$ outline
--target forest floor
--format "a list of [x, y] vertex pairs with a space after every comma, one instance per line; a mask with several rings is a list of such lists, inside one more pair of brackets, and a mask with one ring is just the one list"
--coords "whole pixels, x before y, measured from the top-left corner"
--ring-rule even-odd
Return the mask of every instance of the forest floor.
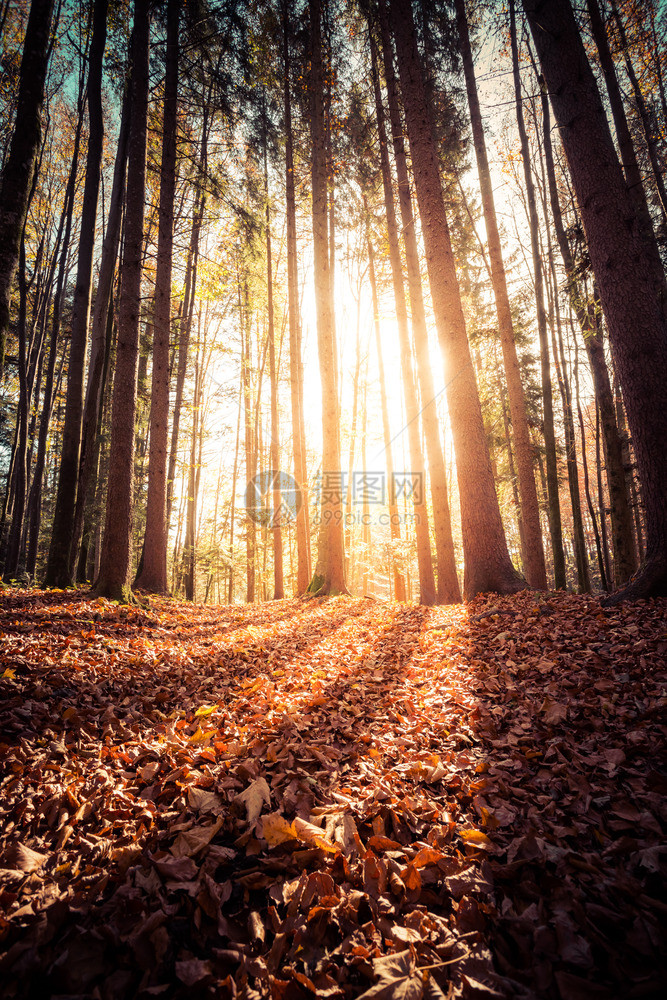
[[28, 1000], [50, 998], [238, 997], [310, 1000], [314, 997], [378, 1000], [503, 997], [590, 1000], [664, 996], [667, 850], [664, 839], [667, 600], [606, 609], [587, 596], [522, 594], [433, 609], [367, 600], [283, 601], [257, 606], [212, 607], [152, 599], [147, 607], [120, 606], [79, 592], [4, 591], [0, 601], [0, 995]]

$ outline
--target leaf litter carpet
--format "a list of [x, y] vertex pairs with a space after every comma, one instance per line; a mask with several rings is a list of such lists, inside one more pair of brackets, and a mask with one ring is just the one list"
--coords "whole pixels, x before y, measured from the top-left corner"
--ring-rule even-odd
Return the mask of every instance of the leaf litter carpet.
[[258, 606], [212, 607], [152, 599], [148, 608], [123, 607], [80, 593], [25, 591], [0, 594], [0, 996], [20, 998], [224, 998], [430, 1000], [444, 997], [585, 1000], [664, 996], [666, 901], [664, 889], [666, 600], [604, 610], [594, 598], [529, 593], [434, 609], [365, 600], [285, 601]]

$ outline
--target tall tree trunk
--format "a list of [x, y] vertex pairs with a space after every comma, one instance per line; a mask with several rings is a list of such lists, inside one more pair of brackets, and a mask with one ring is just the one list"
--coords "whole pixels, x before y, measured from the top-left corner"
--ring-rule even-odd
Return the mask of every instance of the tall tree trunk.
[[290, 78], [288, 3], [283, 1], [283, 57], [284, 79], [285, 150], [286, 204], [286, 237], [290, 360], [290, 387], [295, 480], [301, 493], [301, 502], [298, 506], [295, 529], [297, 552], [297, 567], [296, 594], [302, 594], [307, 590], [310, 578], [310, 560], [309, 556], [307, 479], [302, 386], [301, 334], [299, 308], [295, 196]]
[[529, 434], [525, 396], [522, 383], [514, 333], [501, 244], [481, 113], [478, 96], [464, 0], [455, 0], [458, 30], [467, 92], [489, 252], [490, 268], [501, 344], [516, 457], [518, 477], [520, 531], [524, 571], [528, 582], [534, 589], [546, 589], [547, 583], [543, 541], [534, 471], [534, 454]]
[[150, 445], [146, 510], [146, 529], [144, 538], [142, 566], [135, 585], [154, 593], [165, 593], [167, 589], [167, 549], [168, 531], [166, 499], [168, 451], [169, 398], [170, 381], [169, 360], [171, 322], [171, 293], [174, 219], [174, 200], [176, 181], [176, 146], [178, 95], [179, 21], [181, 0], [169, 0], [167, 10], [167, 35], [166, 46], [159, 218], [154, 313], [151, 403], [150, 414]]
[[185, 598], [194, 602], [196, 590], [195, 572], [196, 558], [196, 521], [198, 482], [197, 448], [202, 417], [201, 412], [202, 385], [204, 362], [202, 345], [201, 352], [199, 346], [195, 358], [195, 375], [192, 411], [192, 427], [190, 447], [190, 458], [188, 466], [185, 535], [183, 551], [183, 575], [185, 587]]
[[144, 225], [148, 92], [150, 0], [135, 0], [132, 61], [132, 100], [128, 160], [125, 235], [111, 423], [111, 435], [105, 529], [102, 547], [100, 572], [95, 589], [100, 596], [126, 601], [131, 599], [130, 578], [133, 511], [135, 418]]
[[566, 588], [566, 580], [559, 493], [549, 346], [544, 301], [544, 289], [543, 268], [539, 243], [539, 227], [529, 145], [524, 122], [514, 0], [510, 0], [510, 29], [517, 123], [521, 147], [530, 233], [538, 331], [540, 350], [544, 435], [548, 496], [548, 510], [556, 589]]
[[230, 505], [230, 537], [229, 550], [230, 556], [228, 590], [228, 602], [231, 606], [233, 602], [234, 568], [234, 537], [236, 504], [235, 504], [238, 469], [238, 461], [240, 437], [241, 415], [241, 404], [243, 395], [244, 372], [242, 359], [241, 361], [238, 394], [237, 421], [234, 459]]
[[[79, 545], [79, 559], [77, 573], [77, 582], [94, 581], [97, 575], [91, 575], [97, 561], [97, 556], [91, 559], [90, 543], [100, 524], [101, 514], [99, 499], [102, 494], [106, 478], [101, 476], [104, 415], [105, 398], [109, 397], [108, 388], [108, 378], [115, 337], [115, 303], [113, 297], [109, 300], [104, 344], [100, 352], [103, 356], [103, 361], [99, 389], [99, 398], [97, 418], [92, 439], [91, 451], [85, 460], [86, 466], [90, 465], [90, 469], [87, 473], [89, 479], [83, 501], [82, 522], [80, 530], [75, 526], [81, 541]], [[100, 544], [96, 549], [101, 548], [101, 535]]]
[[378, 378], [380, 391], [385, 461], [388, 483], [388, 509], [392, 546], [391, 559], [395, 600], [402, 602], [406, 600], [405, 580], [395, 550], [401, 540], [400, 521], [394, 485], [394, 469], [391, 440], [387, 395], [379, 320], [379, 308], [375, 267], [375, 256], [367, 220], [367, 245], [369, 265], [369, 278], [371, 286], [375, 340], [378, 362]]
[[[250, 344], [251, 322], [247, 275], [244, 279], [242, 307], [240, 311], [241, 322], [244, 414], [245, 472], [247, 485], [253, 480], [257, 471], [255, 443], [256, 437], [253, 425], [253, 413], [251, 389], [251, 353]], [[246, 603], [255, 602], [256, 552], [256, 519], [249, 511], [246, 515]], [[255, 491], [250, 493], [254, 500]]]
[[617, 587], [626, 582], [636, 569], [631, 516], [628, 500], [620, 439], [615, 419], [613, 399], [604, 352], [602, 327], [598, 320], [594, 303], [585, 303], [577, 280], [575, 266], [563, 221], [558, 194], [552, 150], [549, 104], [542, 82], [542, 100], [545, 161], [554, 228], [567, 278], [570, 301], [579, 321], [593, 379], [595, 394], [601, 419], [608, 488], [610, 497], [612, 538], [614, 557], [614, 580]]
[[[437, 594], [432, 564], [428, 509], [425, 498], [425, 466], [419, 428], [419, 410], [417, 390], [413, 371], [406, 302], [389, 159], [382, 110], [378, 108], [377, 120], [380, 133], [380, 152], [389, 253], [399, 338], [401, 373], [403, 385], [406, 418], [404, 426], [407, 430], [411, 472], [419, 485], [412, 495], [413, 504], [420, 594], [420, 603], [429, 606], [437, 603]], [[393, 493], [397, 484], [392, 481], [389, 488]]]
[[324, 113], [324, 83], [321, 30], [321, 0], [309, 0], [311, 53], [310, 98], [312, 209], [315, 297], [317, 320], [318, 350], [322, 390], [322, 430], [323, 434], [321, 516], [319, 532], [317, 564], [308, 588], [309, 593], [323, 595], [345, 593], [340, 446], [337, 391], [335, 373], [337, 364], [330, 283], [330, 265], [328, 239], [328, 195], [326, 141]]
[[597, 86], [568, 0], [523, 0], [567, 157], [603, 310], [607, 321], [615, 366], [622, 386], [646, 511], [647, 544], [646, 563], [638, 577], [610, 600], [667, 592], [667, 452], [664, 445], [667, 438], [667, 285], [645, 256], [641, 231], [615, 151]]
[[464, 593], [467, 598], [483, 591], [514, 592], [526, 585], [512, 565], [507, 548], [494, 482], [478, 391], [466, 331], [435, 147], [417, 47], [410, 0], [392, 0], [391, 5], [402, 92], [437, 331], [445, 362], [448, 406], [455, 448], [465, 562]]
[[634, 472], [635, 466], [631, 452], [629, 436], [620, 386], [616, 375], [613, 388], [613, 393], [615, 418], [621, 445], [622, 460], [624, 476], [629, 496], [629, 501], [633, 516], [638, 559], [640, 564], [645, 560], [645, 549], [642, 530], [642, 520], [641, 501], [637, 489]]
[[271, 398], [271, 427], [270, 462], [274, 485], [273, 490], [273, 517], [272, 532], [274, 567], [274, 583], [273, 600], [284, 599], [282, 523], [281, 522], [281, 479], [279, 465], [279, 426], [278, 403], [278, 375], [276, 363], [274, 317], [271, 229], [267, 152], [265, 144], [264, 151], [264, 159], [266, 211], [267, 291], [268, 344]]
[[354, 540], [353, 519], [353, 483], [357, 422], [359, 406], [359, 387], [361, 368], [361, 347], [360, 334], [361, 294], [356, 298], [356, 328], [355, 333], [356, 355], [353, 380], [353, 392], [351, 422], [349, 440], [347, 479], [345, 487], [345, 529], [344, 533], [345, 555], [345, 573], [351, 589], [354, 592], [354, 582], [355, 570], [353, 558]]
[[[590, 577], [582, 517], [575, 433], [572, 408], [571, 389], [567, 371], [563, 341], [556, 272], [553, 259], [552, 244], [547, 222], [547, 255], [552, 278], [549, 308], [549, 322], [556, 375], [561, 399], [565, 440], [566, 463], [573, 525], [573, 544], [579, 593], [590, 593]], [[544, 209], [546, 219], [546, 205]]]
[[68, 587], [74, 583], [74, 571], [72, 545], [81, 441], [84, 393], [84, 377], [91, 303], [93, 258], [104, 136], [102, 97], [102, 77], [106, 32], [108, 0], [95, 0], [87, 89], [89, 127], [86, 170], [81, 217], [76, 279], [72, 312], [70, 348], [67, 370], [67, 389], [65, 419], [52, 533], [45, 582], [45, 586]]
[[19, 256], [20, 245], [25, 222], [35, 163], [41, 142], [41, 115], [44, 98], [54, 0], [32, 0], [23, 46], [15, 123], [8, 154], [0, 178], [0, 377], [4, 367], [5, 346], [10, 317], [10, 299]]
[[[429, 470], [432, 502], [437, 569], [437, 590], [439, 603], [457, 603], [462, 599], [457, 575], [448, 499], [446, 475], [429, 354], [427, 329], [417, 245], [403, 130], [400, 114], [398, 89], [394, 71], [392, 47], [384, 0], [380, 1], [379, 8], [385, 72], [398, 187], [398, 196], [406, 261], [416, 366], [422, 404], [421, 412]], [[386, 143], [383, 110], [376, 67], [373, 35], [369, 28], [372, 73], [381, 144]]]
[[42, 487], [46, 458], [48, 436], [53, 402], [55, 370], [62, 314], [63, 298], [71, 232], [81, 133], [83, 121], [83, 101], [80, 101], [80, 111], [75, 132], [71, 165], [65, 193], [59, 230], [63, 230], [61, 248], [52, 309], [50, 345], [41, 408], [41, 415], [35, 466], [28, 501], [27, 517], [28, 521], [28, 534], [26, 568], [31, 577], [35, 574], [41, 516]]
[[72, 547], [73, 555], [79, 550], [83, 533], [85, 512], [96, 494], [96, 471], [98, 463], [99, 435], [105, 384], [104, 376], [109, 364], [108, 349], [111, 340], [109, 326], [113, 297], [113, 287], [123, 218], [130, 112], [130, 90], [128, 85], [124, 94], [107, 223], [102, 246], [100, 266], [91, 324], [91, 346], [82, 424], [81, 447]]
[[209, 107], [211, 96], [211, 83], [203, 110], [198, 173], [194, 192], [192, 225], [185, 272], [184, 294], [179, 327], [178, 360], [167, 478], [166, 521], [170, 523], [178, 447], [178, 439], [183, 395], [187, 366], [192, 316], [196, 287], [200, 237], [206, 203], [205, 181], [208, 159]]
[[29, 410], [27, 375], [27, 299], [25, 241], [22, 237], [19, 254], [18, 280], [19, 288], [19, 311], [17, 327], [18, 351], [19, 399], [17, 415], [18, 431], [14, 459], [14, 499], [12, 513], [12, 520], [9, 534], [3, 576], [5, 581], [10, 581], [16, 576], [19, 567], [20, 547], [27, 488], [28, 469], [27, 464], [27, 437]]
[[598, 509], [600, 517], [600, 524], [602, 548], [607, 580], [611, 580], [611, 570], [608, 541], [606, 517], [606, 507], [603, 486], [601, 454], [600, 442], [601, 438], [600, 429], [600, 414], [599, 407], [596, 406], [595, 444], [596, 456], [596, 468], [598, 503]]
[[607, 591], [609, 587], [595, 511], [591, 496], [586, 445], [586, 439], [585, 428], [581, 406], [578, 369], [578, 356], [577, 343], [575, 338], [575, 383], [578, 419], [580, 429], [582, 462], [584, 485], [587, 506], [593, 529], [602, 589]]

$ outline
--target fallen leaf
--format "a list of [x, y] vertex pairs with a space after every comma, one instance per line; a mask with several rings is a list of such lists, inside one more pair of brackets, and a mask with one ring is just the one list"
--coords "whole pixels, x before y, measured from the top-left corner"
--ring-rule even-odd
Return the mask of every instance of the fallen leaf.
[[15, 843], [7, 848], [0, 856], [0, 868], [5, 868], [11, 870], [20, 871], [28, 873], [40, 869], [48, 859], [48, 855], [40, 853], [20, 843]]
[[241, 793], [235, 797], [235, 801], [241, 803], [245, 806], [248, 825], [252, 828], [257, 821], [264, 805], [270, 806], [271, 798], [270, 789], [265, 779], [262, 776], [254, 781]]

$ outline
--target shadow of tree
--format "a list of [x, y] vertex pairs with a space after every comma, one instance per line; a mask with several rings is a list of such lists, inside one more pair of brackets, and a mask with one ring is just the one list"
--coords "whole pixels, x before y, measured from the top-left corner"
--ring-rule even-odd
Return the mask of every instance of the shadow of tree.
[[666, 777], [663, 733], [655, 696], [665, 672], [664, 602], [628, 605], [610, 612], [593, 599], [558, 594], [545, 602], [526, 595], [512, 600], [495, 599], [491, 609], [500, 613], [476, 619], [473, 606], [468, 628], [470, 661], [476, 668], [471, 679], [479, 707], [473, 735], [488, 765], [471, 804], [495, 848], [488, 861], [495, 885], [494, 907], [487, 929], [497, 969], [524, 982], [540, 996], [576, 1000], [581, 997], [659, 996], [667, 976], [664, 924], [664, 867], [661, 863]]

